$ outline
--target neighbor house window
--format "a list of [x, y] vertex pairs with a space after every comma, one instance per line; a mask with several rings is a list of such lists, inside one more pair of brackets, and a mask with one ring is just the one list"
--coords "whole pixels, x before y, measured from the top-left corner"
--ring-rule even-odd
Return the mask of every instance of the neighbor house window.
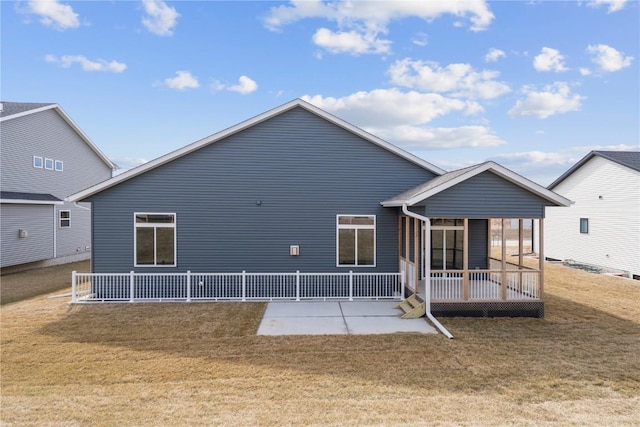
[[134, 213], [135, 224], [134, 245], [136, 266], [176, 266], [176, 215], [172, 213]]
[[68, 210], [60, 210], [59, 213], [59, 225], [61, 228], [65, 228], [70, 227], [70, 211]]
[[45, 169], [49, 170], [53, 170], [54, 168], [54, 161], [53, 159], [45, 158], [44, 163], [44, 165]]
[[589, 219], [587, 218], [580, 218], [580, 233], [584, 234], [588, 234], [589, 232]]
[[39, 156], [33, 156], [33, 167], [36, 168], [43, 168], [43, 158]]
[[337, 266], [375, 266], [376, 252], [376, 217], [373, 215], [337, 215]]
[[57, 160], [55, 160], [55, 171], [63, 171], [63, 161]]

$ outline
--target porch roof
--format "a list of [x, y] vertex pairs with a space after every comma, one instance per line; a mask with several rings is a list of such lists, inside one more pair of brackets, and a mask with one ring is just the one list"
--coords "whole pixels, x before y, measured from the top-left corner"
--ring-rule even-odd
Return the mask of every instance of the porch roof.
[[470, 179], [486, 171], [489, 171], [518, 186], [549, 201], [556, 206], [569, 206], [571, 201], [548, 189], [528, 179], [523, 177], [508, 169], [492, 161], [488, 161], [483, 163], [453, 171], [444, 174], [381, 202], [382, 207], [399, 207], [405, 204], [408, 206], [413, 206], [439, 193], [460, 183]]

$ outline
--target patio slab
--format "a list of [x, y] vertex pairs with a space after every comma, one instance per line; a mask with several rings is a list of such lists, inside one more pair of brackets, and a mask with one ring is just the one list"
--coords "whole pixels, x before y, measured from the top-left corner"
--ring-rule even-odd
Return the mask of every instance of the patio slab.
[[258, 331], [256, 335], [343, 335], [347, 334], [358, 335], [402, 333], [413, 333], [432, 334], [437, 332], [424, 318], [414, 319], [400, 319], [402, 311], [394, 308], [398, 301], [359, 301], [295, 302], [291, 301], [283, 302], [269, 302]]

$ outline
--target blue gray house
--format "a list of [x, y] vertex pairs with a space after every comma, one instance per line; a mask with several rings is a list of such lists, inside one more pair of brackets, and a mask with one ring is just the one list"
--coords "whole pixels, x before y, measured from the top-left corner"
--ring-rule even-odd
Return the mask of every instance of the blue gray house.
[[0, 131], [2, 146], [0, 153], [0, 213], [2, 217], [0, 231], [1, 252], [0, 267], [24, 268], [28, 266], [41, 266], [87, 259], [90, 255], [91, 244], [90, 219], [90, 205], [85, 203], [77, 204], [63, 201], [66, 196], [110, 178], [116, 167], [57, 104], [43, 103], [2, 102], [0, 110]]
[[[566, 206], [568, 200], [492, 162], [449, 173], [306, 102], [297, 99], [73, 195], [68, 200], [92, 203], [92, 273], [86, 299], [220, 299], [333, 297], [350, 296], [396, 297], [430, 290], [433, 312], [442, 313], [542, 315], [543, 303], [543, 265], [526, 266], [522, 254], [522, 234], [512, 249], [504, 235], [498, 252], [491, 244], [496, 222], [543, 218], [545, 206]], [[390, 278], [397, 278], [403, 289], [397, 287]], [[520, 256], [510, 257], [513, 249]]]

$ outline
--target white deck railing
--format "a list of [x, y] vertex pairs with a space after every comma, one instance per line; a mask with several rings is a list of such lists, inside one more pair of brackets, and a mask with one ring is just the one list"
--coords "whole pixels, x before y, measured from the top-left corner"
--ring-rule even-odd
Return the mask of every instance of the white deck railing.
[[72, 303], [104, 301], [117, 302], [153, 301], [236, 300], [241, 301], [287, 299], [291, 300], [312, 299], [402, 299], [404, 295], [404, 276], [400, 273], [355, 273], [351, 271], [343, 273], [251, 273], [245, 272], [233, 273], [81, 273], [72, 272]]
[[431, 286], [431, 301], [489, 301], [500, 300], [504, 301], [531, 300], [537, 300], [541, 299], [540, 290], [540, 272], [532, 269], [520, 270], [510, 270], [505, 271], [497, 270], [442, 271], [432, 271], [430, 280]]

